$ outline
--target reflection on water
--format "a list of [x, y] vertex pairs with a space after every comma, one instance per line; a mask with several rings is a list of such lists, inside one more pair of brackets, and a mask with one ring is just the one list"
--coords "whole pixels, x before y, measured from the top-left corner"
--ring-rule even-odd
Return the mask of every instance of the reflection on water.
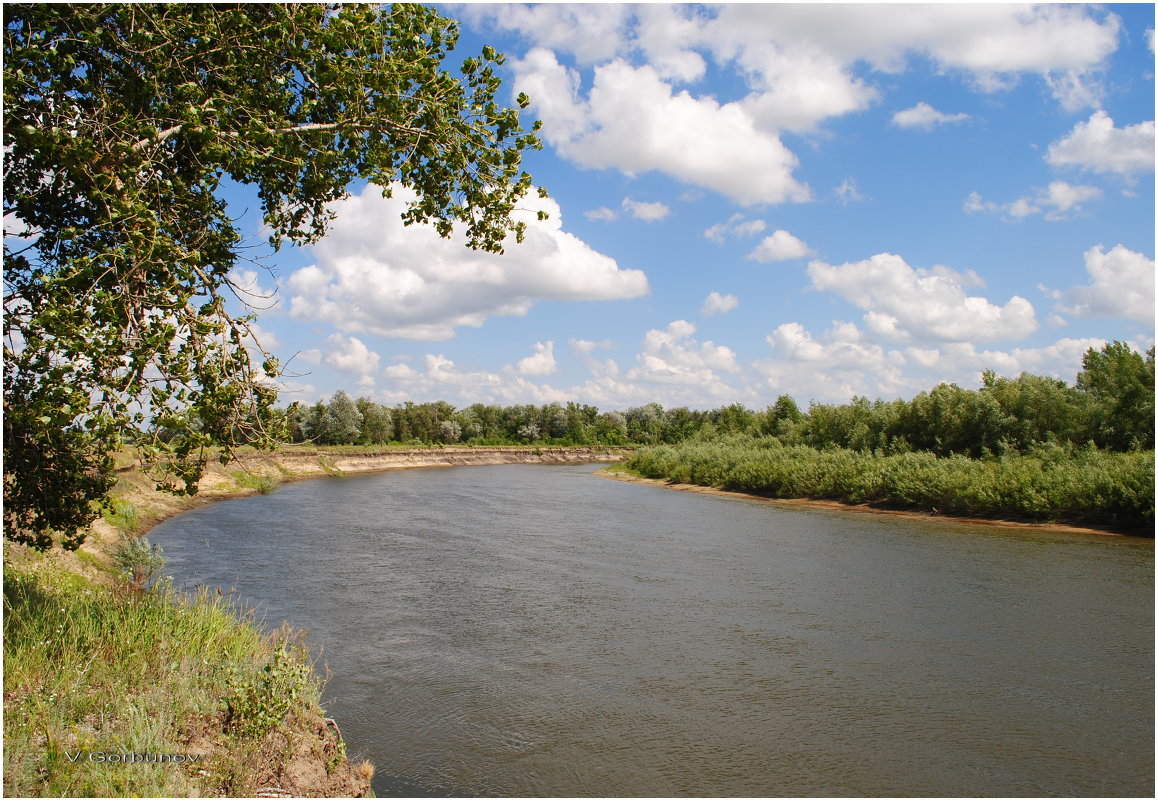
[[216, 504], [176, 518], [154, 531], [180, 584], [234, 588], [274, 626], [285, 619], [306, 630], [333, 672], [326, 707], [340, 722], [352, 752], [376, 763], [378, 795], [654, 796], [1153, 795], [1153, 541], [968, 526], [833, 512], [781, 510], [756, 502], [683, 493], [592, 477], [593, 465], [480, 467], [396, 472], [288, 485], [270, 495]]

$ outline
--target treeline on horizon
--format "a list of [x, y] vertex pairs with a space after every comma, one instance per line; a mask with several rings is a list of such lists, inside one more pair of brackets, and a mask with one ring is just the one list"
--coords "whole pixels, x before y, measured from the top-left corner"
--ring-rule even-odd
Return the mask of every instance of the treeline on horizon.
[[1056, 379], [1024, 373], [1014, 380], [985, 371], [980, 388], [972, 390], [945, 383], [910, 400], [872, 401], [859, 396], [842, 405], [811, 403], [805, 412], [786, 394], [763, 410], [750, 410], [738, 402], [708, 411], [680, 407], [665, 409], [657, 403], [602, 413], [597, 407], [578, 403], [500, 406], [477, 403], [460, 409], [446, 402], [406, 402], [390, 407], [364, 397], [353, 399], [344, 390], [312, 405], [292, 403], [281, 412], [288, 442], [324, 445], [437, 444], [505, 445], [659, 445], [738, 434], [775, 438], [782, 444], [889, 454], [920, 452], [976, 458], [1024, 452], [1043, 444], [1089, 446], [1114, 452], [1145, 451], [1154, 449], [1154, 348], [1144, 355], [1117, 341], [1098, 350], [1090, 349], [1083, 358], [1083, 368], [1072, 385]]
[[909, 400], [871, 401], [859, 396], [842, 405], [813, 403], [804, 411], [786, 394], [764, 410], [753, 411], [737, 403], [706, 411], [679, 407], [666, 410], [656, 402], [611, 413], [578, 403], [507, 406], [475, 404], [459, 410], [447, 403], [406, 403], [390, 407], [340, 392], [311, 406], [293, 403], [283, 413], [290, 442], [322, 444], [643, 445], [624, 465], [642, 476], [784, 498], [808, 498], [957, 515], [1100, 525], [1152, 535], [1154, 522], [1154, 348], [1141, 355], [1120, 341], [1088, 351], [1073, 384], [1027, 373], [1008, 379], [986, 370], [978, 390], [944, 383]]

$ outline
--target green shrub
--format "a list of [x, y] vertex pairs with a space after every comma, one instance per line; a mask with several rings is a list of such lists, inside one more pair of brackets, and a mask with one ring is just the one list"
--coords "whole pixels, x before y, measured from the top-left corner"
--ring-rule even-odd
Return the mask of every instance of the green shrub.
[[260, 672], [230, 685], [231, 691], [226, 703], [228, 725], [242, 736], [260, 738], [277, 728], [285, 719], [288, 713], [299, 706], [304, 695], [312, 686], [312, 671], [300, 649], [294, 648], [284, 640]]
[[165, 562], [162, 549], [150, 543], [146, 537], [124, 538], [116, 544], [112, 551], [112, 559], [118, 575], [124, 580], [130, 589], [140, 592], [148, 588], [162, 572]]
[[1068, 444], [1045, 443], [1022, 455], [1015, 452], [975, 459], [957, 453], [944, 456], [922, 451], [859, 451], [830, 447], [822, 450], [805, 445], [784, 445], [773, 436], [729, 435], [710, 440], [702, 437], [674, 445], [643, 448], [625, 462], [625, 466], [645, 476], [778, 497], [828, 499], [971, 516], [1004, 516], [1030, 520], [1079, 522], [1149, 528], [1154, 522], [1154, 451], [1119, 453]]

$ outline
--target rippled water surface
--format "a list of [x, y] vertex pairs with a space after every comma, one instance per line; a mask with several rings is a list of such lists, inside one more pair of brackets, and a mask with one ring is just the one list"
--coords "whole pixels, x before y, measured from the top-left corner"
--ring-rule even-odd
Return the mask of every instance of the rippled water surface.
[[786, 510], [751, 501], [678, 492], [592, 477], [596, 465], [478, 467], [403, 471], [289, 484], [269, 495], [216, 504], [173, 519], [154, 531], [179, 586], [217, 585], [260, 607], [270, 626], [285, 620], [305, 629], [333, 673], [325, 706], [341, 725], [352, 752], [376, 763], [378, 795], [791, 795], [1154, 795], [1154, 644], [1153, 541], [970, 526], [840, 512]]

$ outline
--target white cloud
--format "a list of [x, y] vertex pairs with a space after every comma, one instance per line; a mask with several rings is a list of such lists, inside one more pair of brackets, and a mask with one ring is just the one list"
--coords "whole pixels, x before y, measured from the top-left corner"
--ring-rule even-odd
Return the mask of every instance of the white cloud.
[[727, 222], [715, 224], [704, 231], [704, 236], [713, 242], [722, 243], [729, 237], [745, 237], [754, 235], [763, 231], [766, 226], [765, 222], [759, 219], [745, 220], [743, 215], [737, 212]]
[[713, 316], [717, 314], [724, 314], [729, 312], [736, 308], [739, 304], [738, 298], [730, 294], [722, 295], [718, 292], [714, 291], [707, 296], [701, 309], [702, 316]]
[[922, 101], [915, 106], [895, 113], [891, 120], [894, 125], [904, 128], [920, 128], [927, 131], [931, 130], [937, 125], [953, 123], [968, 120], [971, 116], [965, 113], [948, 114], [939, 111]]
[[1092, 317], [1124, 318], [1153, 325], [1155, 318], [1155, 260], [1118, 245], [1106, 253], [1100, 244], [1084, 253], [1086, 269], [1092, 280], [1091, 284], [1074, 287], [1061, 293], [1057, 309], [1066, 314], [1083, 318]]
[[615, 221], [618, 217], [618, 212], [612, 209], [605, 207], [600, 207], [583, 213], [587, 218], [598, 221], [607, 222]]
[[771, 235], [765, 238], [746, 258], [762, 262], [785, 261], [805, 257], [812, 252], [805, 243], [785, 230], [777, 230]]
[[[298, 320], [328, 321], [343, 332], [367, 332], [385, 336], [433, 340], [451, 338], [457, 326], [481, 326], [488, 316], [524, 314], [539, 299], [570, 301], [624, 299], [647, 294], [648, 282], [642, 271], [621, 269], [613, 259], [598, 253], [572, 234], [563, 231], [559, 205], [552, 200], [524, 199], [524, 209], [515, 213], [528, 224], [524, 244], [509, 243], [503, 256], [467, 249], [460, 234], [442, 240], [429, 225], [403, 226], [400, 215], [413, 193], [396, 186], [393, 199], [382, 198], [374, 186], [362, 192], [332, 206], [337, 215], [327, 236], [313, 248], [318, 262], [293, 273], [287, 280], [290, 314]], [[538, 207], [550, 212], [546, 222], [535, 219]]]
[[902, 352], [909, 364], [924, 368], [912, 375], [919, 391], [931, 389], [936, 383], [945, 382], [967, 387], [977, 387], [980, 382], [980, 374], [987, 369], [1004, 376], [1015, 377], [1025, 372], [1072, 382], [1081, 368], [1082, 358], [1089, 348], [1101, 348], [1106, 341], [1098, 338], [1063, 338], [1049, 345], [1029, 348], [1014, 348], [1007, 351], [997, 350], [980, 350], [972, 343], [950, 343], [923, 353], [919, 360], [915, 348], [907, 348]]
[[586, 100], [578, 98], [578, 74], [560, 65], [552, 53], [537, 48], [516, 64], [515, 89], [529, 94], [544, 125], [544, 135], [562, 156], [584, 167], [618, 169], [629, 174], [659, 171], [686, 182], [715, 190], [743, 205], [808, 200], [811, 192], [791, 175], [798, 161], [774, 133], [759, 129], [749, 113], [738, 103], [721, 104], [711, 97], [695, 98], [686, 91], [675, 93], [653, 66], [635, 67], [619, 59], [595, 69], [594, 83]]
[[340, 334], [333, 334], [326, 339], [326, 350], [321, 353], [321, 363], [339, 371], [359, 376], [359, 386], [371, 386], [374, 382], [374, 376], [378, 372], [380, 359], [379, 355], [368, 348], [362, 341], [355, 337], [345, 337]]
[[[940, 72], [965, 75], [976, 89], [990, 93], [1012, 87], [1023, 74], [1039, 74], [1067, 108], [1098, 104], [1100, 73], [1118, 44], [1119, 18], [1092, 7], [927, 4], [906, 7], [896, 14], [883, 14], [875, 6], [808, 4], [727, 4], [716, 7], [652, 5], [590, 7], [548, 4], [537, 6], [464, 7], [465, 15], [526, 35], [533, 47], [515, 63], [515, 92], [527, 92], [545, 125], [544, 134], [560, 155], [584, 167], [614, 168], [631, 175], [658, 170], [685, 182], [714, 190], [744, 205], [808, 200], [810, 189], [793, 176], [798, 159], [779, 139], [782, 131], [809, 132], [827, 120], [869, 108], [882, 94], [864, 72], [902, 72], [912, 57], [931, 61]], [[746, 94], [730, 103], [675, 87], [697, 82], [706, 74], [708, 58], [720, 69], [735, 71], [745, 83]], [[897, 114], [897, 124], [933, 125], [963, 120], [968, 115], [943, 113], [924, 103]], [[577, 69], [564, 67], [557, 54], [573, 54]], [[579, 69], [593, 69], [591, 82], [582, 81]]]
[[972, 192], [967, 198], [963, 208], [968, 212], [973, 213], [981, 212], [1001, 214], [1007, 219], [1015, 220], [1040, 214], [1047, 220], [1054, 221], [1067, 219], [1070, 214], [1082, 211], [1082, 203], [1103, 198], [1103, 191], [1096, 187], [1085, 185], [1073, 185], [1063, 181], [1050, 182], [1048, 188], [1036, 190], [1035, 194], [1023, 197], [1004, 205], [984, 200], [978, 192]]
[[854, 179], [848, 178], [837, 187], [833, 191], [842, 205], [847, 205], [851, 202], [862, 202], [864, 198], [859, 191], [856, 183]]
[[607, 4], [563, 4], [551, 5], [521, 4], [465, 4], [455, 10], [463, 18], [486, 22], [499, 29], [520, 32], [542, 47], [573, 53], [581, 63], [590, 64], [611, 59], [626, 52], [631, 45], [631, 8], [625, 5]]
[[622, 208], [636, 219], [648, 222], [660, 221], [670, 215], [670, 208], [661, 202], [649, 202], [635, 201], [628, 197], [622, 201]]
[[753, 372], [761, 377], [760, 389], [766, 398], [787, 392], [802, 403], [811, 399], [826, 403], [844, 403], [854, 396], [888, 399], [910, 397], [943, 382], [970, 388], [979, 386], [983, 370], [992, 369], [1000, 375], [1016, 377], [1024, 371], [1072, 382], [1081, 366], [1082, 357], [1090, 347], [1100, 348], [1105, 340], [1093, 338], [1065, 338], [1044, 347], [982, 350], [970, 342], [943, 343], [932, 347], [914, 346], [888, 350], [866, 339], [866, 335], [853, 324], [838, 322], [820, 337], [815, 337], [800, 324], [794, 322], [781, 325], [767, 337], [773, 356], [753, 362]]
[[526, 376], [540, 376], [554, 374], [558, 371], [553, 352], [553, 341], [548, 341], [545, 343], [537, 341], [533, 347], [533, 354], [520, 360], [510, 369], [516, 374]]
[[816, 289], [833, 292], [867, 312], [864, 318], [867, 327], [876, 334], [893, 340], [904, 340], [912, 338], [951, 341], [996, 341], [1020, 338], [1037, 329], [1033, 306], [1021, 296], [1014, 296], [1003, 306], [998, 306], [981, 297], [967, 295], [964, 288], [981, 282], [975, 272], [960, 273], [939, 265], [929, 270], [912, 268], [899, 256], [882, 252], [863, 261], [834, 266], [818, 260], [809, 264], [808, 273]]
[[709, 341], [701, 343], [691, 337], [697, 331], [693, 323], [677, 319], [664, 330], [652, 329], [646, 333], [641, 351], [637, 356], [637, 366], [628, 371], [625, 377], [630, 381], [639, 381], [692, 388], [711, 397], [726, 397], [734, 392], [717, 376], [717, 371], [736, 373], [740, 370], [734, 352], [726, 346], [718, 346]]
[[792, 322], [781, 325], [766, 338], [773, 351], [773, 358], [755, 361], [753, 369], [762, 379], [762, 386], [767, 397], [788, 393], [802, 402], [810, 400], [833, 403], [847, 402], [853, 395], [866, 395], [870, 397], [894, 397], [911, 391], [898, 365], [880, 345], [865, 341], [862, 333], [852, 323], [837, 323], [819, 339], [814, 338], [800, 323]]
[[1046, 159], [1053, 166], [1074, 166], [1099, 173], [1116, 173], [1126, 176], [1154, 170], [1155, 160], [1155, 124], [1153, 120], [1116, 129], [1113, 119], [1101, 109], [1092, 115], [1087, 122], [1077, 124], [1068, 136], [1050, 145]]

